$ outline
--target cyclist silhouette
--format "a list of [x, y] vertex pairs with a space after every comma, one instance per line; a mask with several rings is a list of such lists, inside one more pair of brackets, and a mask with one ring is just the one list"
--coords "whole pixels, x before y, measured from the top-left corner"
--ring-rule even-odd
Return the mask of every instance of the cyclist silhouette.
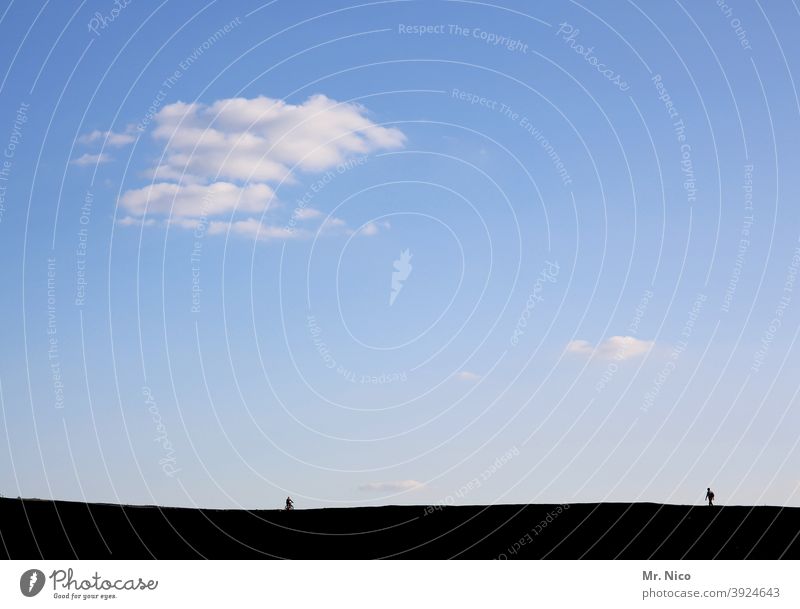
[[707, 492], [705, 497], [708, 501], [708, 506], [713, 506], [714, 497], [715, 497], [714, 493], [710, 488], [707, 488]]
[[287, 497], [285, 506], [285, 510], [289, 511], [294, 509], [293, 504], [291, 497]]

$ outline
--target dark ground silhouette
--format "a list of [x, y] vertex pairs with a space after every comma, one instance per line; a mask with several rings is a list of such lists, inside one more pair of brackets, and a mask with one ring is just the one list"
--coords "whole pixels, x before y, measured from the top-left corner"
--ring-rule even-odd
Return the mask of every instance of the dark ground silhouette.
[[718, 507], [620, 503], [556, 505], [511, 505], [451, 507], [401, 506], [283, 511], [203, 510], [10, 499], [0, 499], [0, 556], [17, 559], [254, 558], [431, 558], [670, 559], [766, 559], [783, 558], [800, 559], [800, 508], [725, 506]]

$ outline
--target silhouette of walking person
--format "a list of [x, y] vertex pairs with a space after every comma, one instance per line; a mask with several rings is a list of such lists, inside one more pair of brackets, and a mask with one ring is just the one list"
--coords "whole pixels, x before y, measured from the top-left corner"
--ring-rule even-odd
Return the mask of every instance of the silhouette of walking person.
[[708, 501], [708, 506], [713, 506], [714, 497], [715, 497], [714, 493], [710, 488], [707, 488], [707, 492], [705, 497]]
[[287, 497], [285, 506], [285, 510], [289, 511], [294, 509], [293, 504], [291, 497]]

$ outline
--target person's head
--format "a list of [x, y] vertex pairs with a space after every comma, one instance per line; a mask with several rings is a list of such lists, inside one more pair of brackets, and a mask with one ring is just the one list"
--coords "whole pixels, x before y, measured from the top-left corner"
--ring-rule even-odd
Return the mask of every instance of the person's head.
[[710, 491], [710, 487], [708, 487], [707, 490]]

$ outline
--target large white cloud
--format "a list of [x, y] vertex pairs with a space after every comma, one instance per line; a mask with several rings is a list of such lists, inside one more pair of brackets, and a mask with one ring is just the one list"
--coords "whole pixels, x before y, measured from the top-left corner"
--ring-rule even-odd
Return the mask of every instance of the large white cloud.
[[[146, 187], [125, 191], [119, 203], [133, 217], [148, 215], [172, 216], [172, 225], [190, 227], [192, 218], [215, 218], [208, 233], [230, 232], [254, 238], [295, 238], [309, 231], [290, 231], [263, 224], [260, 216], [268, 206], [276, 204], [273, 186], [282, 179], [292, 180], [294, 172], [317, 173], [330, 170], [354, 157], [383, 149], [392, 149], [404, 146], [405, 136], [400, 130], [377, 125], [368, 117], [366, 108], [356, 103], [341, 103], [322, 95], [313, 95], [301, 104], [291, 104], [267, 97], [222, 99], [210, 104], [177, 102], [166, 106], [154, 117], [153, 138], [164, 145], [163, 155], [149, 173], [154, 183]], [[326, 218], [321, 228], [328, 231], [345, 226], [340, 219]], [[314, 209], [298, 215], [297, 220], [307, 221], [325, 216]], [[99, 139], [104, 133], [90, 133], [86, 140]], [[369, 227], [364, 234], [375, 234], [377, 227]]]
[[292, 167], [309, 172], [320, 172], [332, 168], [357, 154], [362, 155], [376, 150], [398, 148], [404, 144], [405, 136], [398, 129], [379, 126], [367, 117], [367, 110], [359, 104], [338, 102], [323, 95], [314, 95], [301, 104], [296, 105], [265, 97], [221, 99], [210, 105], [178, 102], [164, 107], [155, 117], [154, 137], [166, 145], [164, 158], [154, 170], [158, 178], [178, 179], [182, 174], [186, 180], [206, 180], [215, 176], [219, 179], [253, 181], [278, 181], [287, 177]]

